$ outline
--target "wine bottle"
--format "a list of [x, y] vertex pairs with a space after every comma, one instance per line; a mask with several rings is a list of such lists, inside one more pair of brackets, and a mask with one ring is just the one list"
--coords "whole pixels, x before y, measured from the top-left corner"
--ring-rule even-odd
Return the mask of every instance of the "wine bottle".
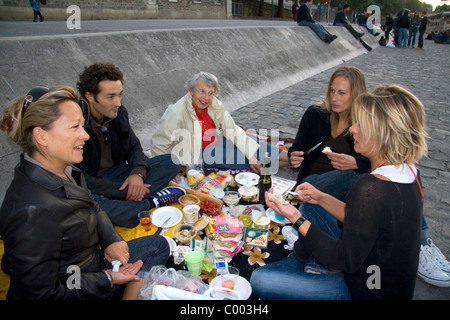
[[265, 192], [270, 190], [272, 184], [271, 182], [270, 167], [270, 163], [269, 154], [270, 153], [266, 152], [265, 157], [262, 163], [262, 169], [261, 167], [260, 177], [258, 185], [259, 193], [259, 203], [265, 206]]

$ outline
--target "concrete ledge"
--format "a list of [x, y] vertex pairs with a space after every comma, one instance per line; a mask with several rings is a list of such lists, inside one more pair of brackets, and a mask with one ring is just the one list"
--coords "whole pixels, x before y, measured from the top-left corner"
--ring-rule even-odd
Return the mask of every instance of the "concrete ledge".
[[[106, 9], [96, 9], [82, 10], [81, 15], [83, 20], [97, 20], [120, 19], [155, 19], [159, 17], [158, 6], [155, 4], [148, 4], [146, 10], [134, 10], [130, 9], [128, 10], [124, 9], [120, 10]], [[33, 12], [31, 7], [20, 7], [0, 6], [0, 21], [21, 21], [26, 20], [33, 21]], [[45, 21], [64, 21], [73, 13], [67, 13], [66, 8], [45, 8], [42, 12], [45, 18]]]
[[[339, 36], [332, 44], [325, 44], [307, 27], [255, 27], [119, 32], [70, 36], [26, 37], [0, 41], [1, 64], [0, 95], [3, 106], [17, 96], [25, 94], [32, 86], [65, 84], [75, 87], [78, 74], [86, 66], [95, 62], [111, 62], [116, 64], [125, 74], [123, 103], [129, 111], [136, 133], [140, 138], [144, 149], [148, 148], [150, 138], [158, 120], [169, 103], [173, 103], [186, 93], [185, 82], [197, 71], [208, 71], [218, 76], [222, 88], [220, 98], [230, 112], [366, 52], [363, 46], [343, 27], [327, 27], [330, 32]], [[18, 159], [19, 149], [2, 131], [0, 137], [0, 173], [2, 180], [0, 187], [0, 199], [2, 199], [13, 173], [13, 168]], [[377, 47], [376, 38], [366, 34], [370, 46]]]

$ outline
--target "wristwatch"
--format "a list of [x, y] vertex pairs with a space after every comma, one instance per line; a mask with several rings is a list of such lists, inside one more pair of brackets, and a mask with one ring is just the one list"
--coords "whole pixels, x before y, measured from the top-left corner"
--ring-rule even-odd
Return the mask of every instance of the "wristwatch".
[[137, 173], [138, 176], [142, 178], [143, 182], [145, 180], [145, 176], [143, 174], [139, 173]]
[[307, 219], [302, 215], [302, 217], [301, 215], [299, 219], [298, 217], [298, 219], [293, 225], [293, 226], [297, 231], [298, 229]]

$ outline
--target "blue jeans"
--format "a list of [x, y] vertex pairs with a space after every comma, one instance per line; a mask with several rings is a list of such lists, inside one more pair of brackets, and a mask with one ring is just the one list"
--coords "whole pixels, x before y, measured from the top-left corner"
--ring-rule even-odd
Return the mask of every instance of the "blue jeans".
[[324, 26], [320, 24], [314, 23], [304, 20], [298, 23], [298, 26], [306, 26], [311, 28], [318, 36], [322, 41], [325, 41], [327, 34], [328, 36], [328, 32], [324, 27]]
[[[284, 299], [341, 300], [345, 300], [350, 298], [349, 290], [344, 280], [343, 274], [339, 272], [328, 274], [311, 274], [304, 271], [306, 264], [319, 264], [313, 259], [302, 264], [296, 257], [294, 253], [282, 260], [257, 269], [253, 272], [250, 280], [253, 292], [261, 299]], [[337, 240], [340, 236], [341, 232], [336, 218], [335, 218], [321, 207], [317, 205], [309, 204], [304, 202], [300, 207], [302, 214], [312, 223], [320, 227], [319, 228]]]
[[[298, 210], [312, 223], [320, 227], [321, 230], [335, 239], [339, 239], [341, 234], [341, 228], [339, 227], [338, 220], [320, 206], [303, 202]], [[314, 258], [312, 258], [305, 262], [308, 267], [323, 269], [328, 269], [328, 266], [324, 265], [319, 261]]]
[[[412, 47], [414, 47], [417, 33], [418, 29], [417, 27], [412, 27], [409, 29], [408, 46], [410, 46], [412, 44]], [[411, 42], [412, 39], [412, 43]]]
[[[151, 270], [152, 267], [158, 265], [165, 265], [169, 257], [169, 246], [167, 240], [161, 236], [147, 236], [132, 240], [127, 242], [129, 250], [130, 256], [129, 262], [132, 263], [142, 259], [143, 265], [137, 275], [142, 278], [145, 273]], [[114, 285], [114, 297], [121, 298], [123, 293], [124, 285]], [[105, 259], [104, 269], [111, 269], [112, 265]]]
[[350, 294], [347, 286], [345, 282], [343, 273], [319, 274], [313, 274], [304, 272], [304, 264], [299, 261], [293, 253], [281, 260], [256, 269], [252, 273], [250, 281], [253, 291], [260, 299], [279, 300], [346, 300], [350, 299]]
[[423, 35], [424, 37], [425, 30], [419, 30], [419, 34], [418, 45], [419, 48], [423, 48]]
[[[149, 194], [147, 194], [143, 200], [138, 202], [134, 201], [118, 200], [113, 200], [97, 194], [93, 194], [94, 199], [107, 214], [114, 225], [130, 228], [137, 226], [139, 224], [138, 213], [147, 210], [155, 206], [150, 204], [152, 195], [164, 188], [180, 171], [180, 165], [172, 162], [170, 154], [164, 154], [148, 159], [148, 170], [146, 178], [144, 182], [151, 185]], [[115, 182], [122, 182], [128, 177], [131, 172], [131, 167], [127, 164], [123, 164], [112, 167], [103, 173], [101, 177], [107, 180]]]
[[399, 36], [398, 45], [401, 47], [406, 47], [407, 43], [408, 35], [409, 30], [405, 28], [401, 28], [400, 30], [399, 28]]
[[[215, 144], [202, 150], [203, 168], [214, 168], [236, 170], [250, 170], [249, 160], [245, 156], [234, 144], [234, 143], [223, 136], [219, 135]], [[282, 150], [274, 145], [263, 142], [257, 140], [260, 147], [254, 156], [260, 161], [264, 158], [265, 152], [269, 152], [269, 157], [271, 162], [270, 167], [271, 174], [276, 174], [279, 167], [279, 154]]]
[[310, 204], [306, 202], [303, 202], [300, 207], [299, 210], [310, 222], [320, 227], [320, 229], [335, 239], [339, 239], [341, 234], [341, 230], [338, 224], [337, 219], [320, 206], [314, 204]]

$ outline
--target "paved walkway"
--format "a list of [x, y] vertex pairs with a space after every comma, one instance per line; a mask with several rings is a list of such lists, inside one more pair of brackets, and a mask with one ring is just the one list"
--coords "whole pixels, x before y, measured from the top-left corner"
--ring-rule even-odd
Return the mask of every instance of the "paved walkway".
[[[362, 55], [333, 68], [323, 72], [241, 108], [231, 113], [239, 125], [257, 130], [265, 127], [270, 135], [270, 129], [280, 129], [280, 137], [295, 137], [300, 120], [307, 107], [323, 99], [332, 73], [340, 66], [351, 65], [358, 67], [365, 73], [369, 89], [380, 83], [396, 83], [404, 86], [416, 95], [426, 107], [428, 130], [430, 137], [428, 144], [429, 150], [428, 157], [421, 160], [419, 164], [425, 196], [424, 205], [424, 212], [429, 228], [428, 233], [447, 258], [450, 259], [450, 156], [450, 45], [437, 44], [425, 39], [424, 50], [380, 47], [367, 54]], [[450, 299], [450, 288], [438, 288], [417, 280], [415, 299]], [[297, 173], [290, 169], [282, 169], [278, 175], [295, 179]]]

